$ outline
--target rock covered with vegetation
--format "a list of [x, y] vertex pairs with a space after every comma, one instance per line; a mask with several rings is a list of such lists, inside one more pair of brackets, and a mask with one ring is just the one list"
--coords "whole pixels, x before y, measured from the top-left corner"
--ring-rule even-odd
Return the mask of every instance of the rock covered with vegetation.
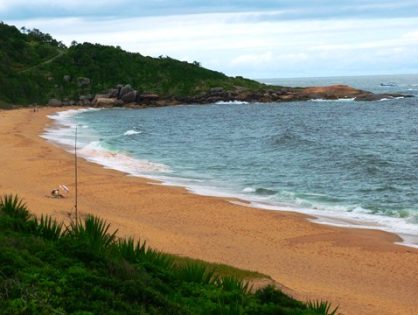
[[37, 219], [30, 214], [25, 205], [18, 197], [9, 195], [0, 198], [0, 309], [2, 314], [302, 314], [336, 314], [327, 302], [302, 303], [291, 298], [269, 285], [254, 292], [248, 283], [229, 273], [232, 268], [219, 272], [219, 265], [215, 269], [211, 264], [166, 254], [149, 248], [145, 243], [129, 239], [120, 239], [105, 221], [93, 216], [87, 216], [81, 221], [72, 223], [67, 226], [57, 222], [47, 215]]

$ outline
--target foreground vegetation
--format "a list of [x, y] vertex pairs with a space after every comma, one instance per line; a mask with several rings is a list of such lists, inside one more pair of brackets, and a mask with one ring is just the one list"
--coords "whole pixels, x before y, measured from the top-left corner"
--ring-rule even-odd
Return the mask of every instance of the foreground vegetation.
[[0, 314], [7, 314], [335, 314], [328, 303], [321, 302], [305, 303], [294, 300], [272, 286], [268, 286], [253, 292], [249, 284], [243, 280], [242, 276], [253, 275], [243, 271], [233, 272], [233, 268], [220, 265], [214, 265], [190, 259], [180, 258], [151, 249], [145, 243], [131, 239], [120, 239], [106, 222], [94, 216], [88, 216], [78, 223], [74, 222], [67, 226], [57, 222], [47, 215], [38, 219], [32, 216], [22, 201], [16, 196], [9, 195], [0, 198]]
[[221, 73], [203, 68], [198, 62], [189, 63], [176, 60], [166, 56], [157, 58], [147, 57], [140, 54], [127, 52], [118, 47], [87, 43], [80, 43], [73, 42], [71, 46], [67, 47], [50, 36], [36, 29], [20, 29], [0, 22], [0, 107], [4, 107], [8, 104], [18, 104], [22, 105], [33, 103], [45, 104], [52, 98], [61, 99], [78, 100], [80, 96], [90, 96], [109, 89], [118, 84], [131, 84], [133, 88], [141, 92], [156, 93], [163, 97], [182, 96], [190, 96], [205, 92], [214, 87], [220, 87], [227, 90], [238, 87], [249, 89], [257, 89], [264, 86], [257, 82], [239, 77], [232, 78]]

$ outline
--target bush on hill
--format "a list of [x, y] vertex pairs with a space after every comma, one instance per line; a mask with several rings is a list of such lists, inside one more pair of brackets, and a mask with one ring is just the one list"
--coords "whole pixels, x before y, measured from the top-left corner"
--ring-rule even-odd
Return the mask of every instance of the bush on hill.
[[[18, 104], [22, 105], [37, 102], [45, 105], [50, 98], [78, 100], [80, 95], [90, 95], [107, 90], [118, 84], [130, 83], [135, 90], [156, 93], [163, 97], [182, 96], [192, 96], [205, 92], [214, 87], [221, 87], [228, 90], [238, 87], [250, 89], [258, 89], [264, 85], [257, 82], [239, 77], [235, 78], [229, 77], [221, 73], [203, 68], [198, 62], [189, 63], [176, 60], [169, 57], [152, 58], [136, 53], [127, 52], [118, 47], [87, 43], [79, 44], [75, 42], [68, 48], [47, 34], [43, 33], [37, 29], [29, 30], [22, 28], [22, 32], [15, 27], [0, 22], [0, 100], [4, 103]], [[89, 81], [82, 81], [85, 77]]]
[[97, 217], [87, 216], [84, 220], [66, 227], [47, 216], [43, 216], [38, 220], [31, 215], [22, 201], [17, 196], [4, 196], [0, 201], [0, 309], [3, 314], [336, 314], [330, 308], [328, 303], [316, 303], [304, 304], [289, 297], [271, 286], [251, 292], [248, 283], [233, 276], [221, 275], [215, 270], [209, 270], [204, 263], [195, 261], [178, 264], [174, 256], [159, 252], [147, 247], [145, 243], [135, 242], [131, 239], [119, 239], [106, 222]]

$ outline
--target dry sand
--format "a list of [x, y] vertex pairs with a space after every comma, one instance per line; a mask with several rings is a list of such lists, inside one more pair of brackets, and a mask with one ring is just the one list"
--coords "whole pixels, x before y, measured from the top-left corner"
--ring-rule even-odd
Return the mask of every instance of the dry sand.
[[[79, 210], [81, 214], [92, 213], [104, 218], [120, 231], [119, 235], [132, 235], [148, 241], [153, 247], [173, 253], [231, 265], [268, 274], [275, 280], [285, 286], [291, 294], [300, 299], [325, 299], [340, 307], [340, 311], [345, 314], [418, 314], [418, 250], [392, 244], [399, 239], [395, 235], [378, 231], [354, 229], [345, 229], [311, 223], [302, 215], [288, 212], [266, 211], [232, 204], [225, 199], [193, 195], [183, 189], [152, 184], [146, 179], [132, 177], [80, 160], [79, 165]], [[48, 213], [65, 220], [73, 210], [73, 173], [74, 161], [72, 155], [39, 137], [46, 125], [51, 123], [46, 116], [59, 109], [43, 108], [35, 113], [28, 109], [0, 111], [0, 194], [17, 193], [24, 198], [30, 208], [35, 214]], [[72, 191], [66, 199], [47, 198], [50, 190], [60, 184], [66, 184]]]

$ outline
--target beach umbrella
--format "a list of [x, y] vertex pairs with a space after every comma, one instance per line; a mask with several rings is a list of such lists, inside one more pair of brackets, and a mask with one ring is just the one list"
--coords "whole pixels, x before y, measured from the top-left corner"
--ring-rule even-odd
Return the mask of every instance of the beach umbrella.
[[61, 185], [58, 187], [66, 193], [69, 193], [70, 190], [69, 189], [67, 186], [62, 184], [63, 185]]

